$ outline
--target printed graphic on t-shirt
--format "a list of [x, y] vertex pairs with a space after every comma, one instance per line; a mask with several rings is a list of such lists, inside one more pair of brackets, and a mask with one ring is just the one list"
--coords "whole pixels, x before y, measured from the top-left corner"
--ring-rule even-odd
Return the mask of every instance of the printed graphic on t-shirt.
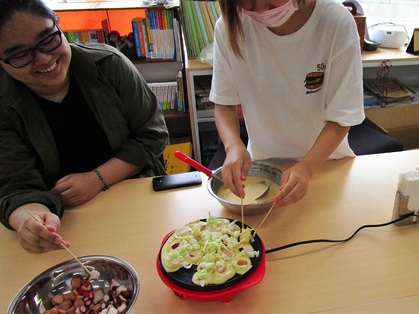
[[319, 72], [311, 72], [307, 74], [305, 79], [304, 81], [306, 89], [307, 89], [306, 94], [309, 94], [318, 92], [323, 83], [324, 79], [324, 72], [323, 72], [317, 71]]

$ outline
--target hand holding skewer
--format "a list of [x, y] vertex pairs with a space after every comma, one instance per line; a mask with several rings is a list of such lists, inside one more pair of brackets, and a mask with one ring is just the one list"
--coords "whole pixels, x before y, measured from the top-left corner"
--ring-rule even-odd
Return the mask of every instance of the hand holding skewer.
[[[72, 251], [61, 242], [61, 246], [69, 253], [71, 254], [73, 258], [77, 261], [90, 277], [91, 274], [90, 270], [78, 259]], [[34, 212], [28, 210], [29, 214], [37, 221], [43, 225], [45, 226], [45, 222], [35, 213], [32, 213]]]

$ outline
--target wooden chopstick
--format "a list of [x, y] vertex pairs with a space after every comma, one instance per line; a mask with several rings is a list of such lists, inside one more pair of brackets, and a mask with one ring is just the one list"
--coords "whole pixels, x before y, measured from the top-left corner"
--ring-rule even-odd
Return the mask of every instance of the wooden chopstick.
[[254, 232], [253, 237], [255, 237], [258, 231], [262, 225], [263, 224], [270, 213], [275, 206], [275, 203], [274, 203], [269, 210], [262, 221], [258, 227]]
[[[89, 269], [76, 257], [74, 253], [61, 242], [61, 246], [69, 252], [72, 256], [81, 266], [86, 272], [89, 275], [91, 275], [91, 273]], [[35, 213], [31, 212], [33, 211], [28, 210], [28, 213], [37, 221], [45, 226], [45, 222]]]

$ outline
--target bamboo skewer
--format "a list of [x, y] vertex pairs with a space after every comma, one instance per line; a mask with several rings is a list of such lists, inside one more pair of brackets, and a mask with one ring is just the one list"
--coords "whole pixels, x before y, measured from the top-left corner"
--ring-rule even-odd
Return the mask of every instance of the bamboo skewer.
[[[89, 269], [76, 257], [74, 253], [61, 242], [61, 246], [69, 253], [71, 254], [73, 258], [77, 261], [90, 277], [91, 273]], [[36, 214], [28, 210], [29, 214], [37, 221], [45, 226], [45, 222]]]
[[259, 225], [257, 229], [254, 232], [253, 237], [255, 237], [258, 231], [267, 218], [270, 213], [275, 206], [275, 203], [274, 203], [269, 210], [262, 221]]
[[61, 246], [69, 252], [73, 257], [80, 265], [86, 272], [90, 277], [91, 275], [91, 273], [89, 269], [75, 256], [73, 252], [62, 243], [61, 242]]
[[241, 218], [242, 222], [242, 233], [244, 230], [244, 212], [243, 203], [243, 199], [241, 196], [241, 216], [242, 220]]

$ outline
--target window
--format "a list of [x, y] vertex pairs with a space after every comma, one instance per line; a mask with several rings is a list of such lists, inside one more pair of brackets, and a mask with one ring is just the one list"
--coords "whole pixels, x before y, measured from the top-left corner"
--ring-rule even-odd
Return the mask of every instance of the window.
[[414, 28], [419, 28], [419, 0], [357, 0], [361, 5], [366, 16], [367, 28], [375, 24], [387, 22], [394, 23], [398, 25], [403, 25], [407, 30], [409, 38], [412, 36]]

